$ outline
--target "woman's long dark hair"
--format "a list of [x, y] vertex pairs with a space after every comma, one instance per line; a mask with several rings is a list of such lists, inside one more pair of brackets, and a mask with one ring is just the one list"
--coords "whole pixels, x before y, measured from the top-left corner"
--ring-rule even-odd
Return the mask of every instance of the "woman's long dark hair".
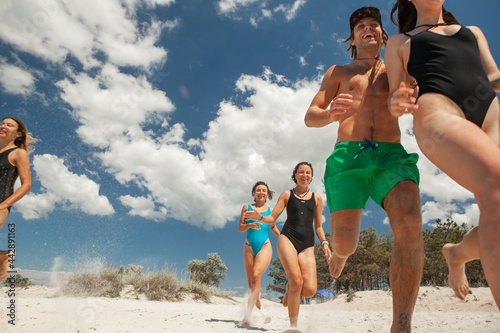
[[[399, 33], [404, 33], [408, 32], [412, 30], [416, 27], [417, 17], [417, 12], [415, 7], [413, 3], [407, 0], [397, 0], [395, 4], [393, 5], [390, 16], [393, 23], [398, 26]], [[443, 5], [442, 12], [444, 21], [448, 24], [460, 24], [451, 12], [447, 11]], [[397, 19], [394, 17], [397, 10]]]

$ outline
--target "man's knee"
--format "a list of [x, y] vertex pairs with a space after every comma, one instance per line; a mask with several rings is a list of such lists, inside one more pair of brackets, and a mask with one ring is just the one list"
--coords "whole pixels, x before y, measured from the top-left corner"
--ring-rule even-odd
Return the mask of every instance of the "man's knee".
[[422, 220], [421, 216], [420, 212], [411, 212], [407, 213], [401, 218], [396, 220], [391, 221], [391, 228], [393, 232], [395, 239], [407, 239], [422, 238]]
[[332, 240], [332, 248], [333, 252], [337, 257], [341, 257], [341, 258], [350, 256], [351, 255], [356, 251], [357, 247], [357, 241], [345, 239], [341, 239], [335, 238], [337, 239]]

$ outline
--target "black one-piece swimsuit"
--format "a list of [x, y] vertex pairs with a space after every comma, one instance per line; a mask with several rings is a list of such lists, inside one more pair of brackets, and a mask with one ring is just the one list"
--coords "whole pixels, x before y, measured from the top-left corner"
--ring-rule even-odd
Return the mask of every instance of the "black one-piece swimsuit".
[[304, 200], [297, 198], [291, 189], [290, 196], [286, 209], [287, 211], [287, 219], [281, 231], [281, 234], [286, 236], [294, 246], [298, 254], [307, 248], [314, 246], [314, 233], [313, 222], [316, 205], [314, 193], [312, 193], [312, 197], [308, 200]]

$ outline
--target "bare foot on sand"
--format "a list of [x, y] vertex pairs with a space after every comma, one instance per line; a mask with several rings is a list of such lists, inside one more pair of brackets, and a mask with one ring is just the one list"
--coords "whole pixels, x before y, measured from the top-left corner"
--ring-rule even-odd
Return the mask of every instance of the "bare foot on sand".
[[289, 287], [287, 282], [286, 287], [286, 291], [284, 296], [282, 300], [283, 306], [286, 307], [287, 307], [288, 303], [288, 295]]
[[339, 278], [341, 274], [345, 264], [347, 258], [341, 258], [337, 257], [333, 252], [332, 254], [329, 263], [329, 268], [331, 276], [335, 278]]
[[449, 274], [448, 283], [455, 293], [458, 298], [462, 300], [468, 295], [469, 285], [465, 271], [465, 264], [461, 263], [455, 263], [453, 255], [453, 251], [457, 244], [449, 244], [451, 243], [443, 245], [442, 252], [447, 262], [449, 270]]
[[8, 275], [10, 270], [9, 263], [9, 251], [0, 251], [0, 281], [2, 281], [6, 279]]

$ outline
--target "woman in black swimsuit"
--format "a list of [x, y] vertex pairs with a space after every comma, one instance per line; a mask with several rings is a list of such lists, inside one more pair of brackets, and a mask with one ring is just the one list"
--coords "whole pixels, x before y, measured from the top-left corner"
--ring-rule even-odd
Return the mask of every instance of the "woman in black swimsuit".
[[323, 204], [321, 196], [310, 191], [308, 187], [312, 179], [313, 171], [311, 164], [301, 161], [294, 169], [292, 178], [296, 185], [292, 190], [285, 191], [281, 194], [275, 207], [270, 216], [261, 216], [258, 212], [250, 211], [246, 213], [246, 219], [260, 220], [265, 223], [272, 224], [277, 220], [286, 207], [287, 213], [287, 219], [281, 231], [277, 245], [278, 254], [288, 279], [287, 289], [283, 299], [283, 305], [288, 307], [289, 318], [291, 327], [297, 327], [300, 301], [300, 296], [309, 298], [315, 295], [317, 287], [316, 264], [314, 252], [314, 231], [320, 241], [328, 262], [331, 252], [322, 227], [322, 212]]
[[[3, 119], [0, 125], [0, 229], [4, 225], [10, 212], [11, 206], [28, 193], [31, 188], [30, 163], [28, 155], [29, 147], [29, 143], [33, 141], [24, 124], [18, 119], [14, 117], [8, 117]], [[9, 266], [9, 257], [12, 258], [15, 253], [9, 253], [8, 249], [0, 251], [0, 282], [8, 276]], [[21, 186], [14, 192], [14, 184], [19, 175], [21, 182]]]
[[[496, 303], [500, 308], [500, 243], [497, 239], [500, 231], [500, 104], [494, 92], [500, 92], [500, 72], [491, 54], [486, 39], [478, 27], [463, 27], [443, 6], [444, 0], [398, 0], [391, 11], [392, 20], [397, 10], [399, 34], [391, 37], [388, 42], [385, 54], [385, 60], [390, 87], [389, 106], [393, 115], [398, 117], [406, 113], [412, 113], [415, 136], [421, 150], [435, 165], [458, 183], [472, 192], [480, 209], [480, 219], [477, 227], [467, 234], [462, 243], [456, 245], [448, 244], [443, 249], [450, 271], [449, 283], [457, 296], [462, 299], [467, 295], [468, 285], [465, 269], [465, 262], [480, 258], [489, 285]], [[408, 84], [416, 81], [418, 91]]]

